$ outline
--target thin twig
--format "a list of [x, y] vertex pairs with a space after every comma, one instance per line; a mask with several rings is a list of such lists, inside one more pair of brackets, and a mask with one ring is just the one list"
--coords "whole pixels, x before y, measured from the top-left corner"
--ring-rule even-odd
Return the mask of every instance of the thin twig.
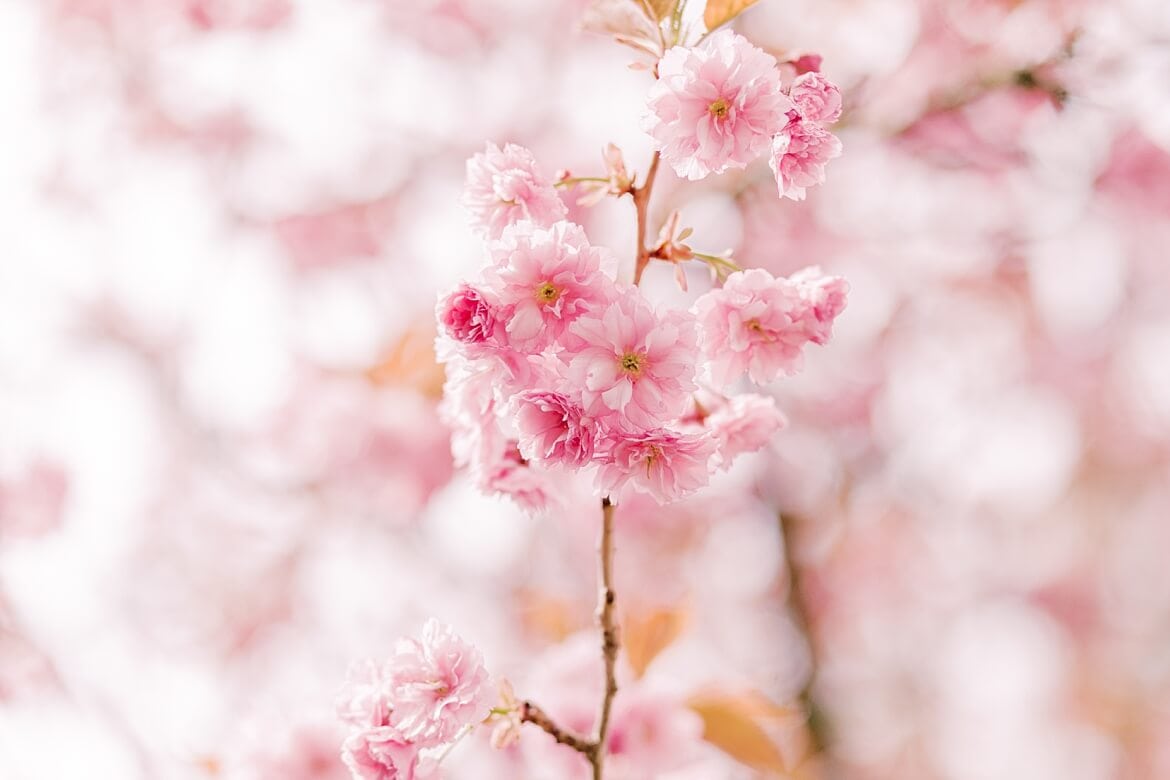
[[650, 259], [650, 250], [645, 244], [645, 236], [647, 220], [648, 205], [660, 160], [660, 152], [655, 152], [643, 183], [634, 189], [632, 194], [636, 211], [636, 261], [634, 279], [635, 285], [639, 284], [644, 270]]
[[591, 757], [594, 780], [601, 780], [606, 750], [606, 743], [613, 700], [617, 690], [615, 670], [619, 646], [618, 630], [614, 619], [615, 593], [613, 586], [613, 557], [614, 553], [612, 533], [613, 519], [613, 505], [606, 496], [602, 501], [602, 523], [598, 546], [599, 574], [599, 598], [597, 612], [605, 671], [605, 689], [600, 708], [594, 740], [595, 750]]
[[574, 734], [563, 729], [554, 722], [549, 715], [536, 705], [529, 701], [524, 701], [520, 706], [520, 717], [522, 722], [531, 723], [539, 727], [552, 736], [559, 743], [567, 746], [585, 755], [592, 764], [595, 751], [595, 744], [589, 740]]

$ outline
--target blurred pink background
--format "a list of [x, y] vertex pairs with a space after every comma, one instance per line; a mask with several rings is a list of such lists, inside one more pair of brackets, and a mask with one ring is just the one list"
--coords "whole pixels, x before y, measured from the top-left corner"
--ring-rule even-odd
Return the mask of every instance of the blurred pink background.
[[[639, 127], [649, 76], [627, 69], [628, 51], [579, 29], [584, 0], [10, 0], [0, 4], [0, 714], [0, 778], [344, 778], [333, 703], [351, 660], [379, 655], [434, 614], [482, 648], [491, 668], [537, 695], [572, 666], [573, 635], [592, 619], [594, 507], [532, 519], [505, 501], [480, 496], [452, 467], [447, 433], [434, 413], [442, 377], [431, 352], [434, 297], [482, 262], [458, 202], [465, 159], [489, 140], [529, 145], [547, 169], [589, 175], [612, 140], [641, 171], [652, 147]], [[766, 165], [685, 186], [664, 170], [651, 207], [653, 228], [678, 207], [704, 252], [734, 248], [741, 263], [786, 273], [815, 262], [853, 285], [831, 345], [811, 351], [804, 374], [771, 387], [792, 422], [765, 453], [745, 459], [698, 498], [664, 510], [628, 505], [618, 513], [618, 586], [628, 639], [652, 619], [682, 627], [638, 684], [677, 698], [751, 690], [782, 706], [811, 706], [812, 718], [778, 718], [765, 729], [791, 777], [1105, 780], [1170, 777], [1170, 7], [1162, 0], [763, 0], [736, 28], [772, 52], [815, 51], [846, 95], [842, 156], [805, 203], [778, 200]], [[451, 778], [562, 778], [554, 763], [492, 751], [475, 736], [443, 762]], [[703, 742], [685, 766], [654, 777], [726, 780], [770, 776], [768, 766]], [[633, 212], [625, 201], [570, 209], [595, 241], [625, 254], [632, 244]], [[665, 267], [649, 270], [650, 295], [685, 302]]]

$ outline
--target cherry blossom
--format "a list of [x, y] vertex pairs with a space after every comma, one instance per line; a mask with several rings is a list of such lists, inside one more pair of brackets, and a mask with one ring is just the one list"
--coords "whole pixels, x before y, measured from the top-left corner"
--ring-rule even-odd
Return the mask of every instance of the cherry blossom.
[[569, 328], [570, 333], [578, 342], [568, 359], [564, 374], [569, 383], [580, 390], [585, 413], [600, 417], [616, 417], [619, 425], [625, 423], [646, 428], [658, 426], [681, 413], [694, 386], [696, 333], [694, 319], [685, 313], [672, 310], [660, 316], [643, 296], [631, 289], [600, 311], [583, 316]]
[[585, 416], [581, 407], [564, 394], [545, 391], [526, 391], [516, 399], [516, 422], [520, 433], [519, 448], [526, 458], [544, 461], [553, 465], [581, 466], [592, 459], [596, 434], [596, 424]]
[[743, 168], [767, 150], [770, 139], [784, 127], [791, 102], [782, 92], [775, 59], [728, 28], [714, 33], [698, 46], [692, 48], [677, 46], [667, 51], [658, 64], [658, 80], [651, 89], [643, 127], [653, 138], [664, 159], [679, 176], [695, 180], [733, 168]]
[[841, 279], [820, 279], [816, 270], [803, 272], [790, 279], [776, 278], [761, 268], [731, 274], [722, 287], [708, 292], [695, 302], [693, 310], [701, 325], [701, 346], [712, 381], [722, 388], [746, 372], [755, 384], [771, 383], [778, 375], [795, 373], [802, 366], [802, 347], [810, 341], [822, 343], [833, 320], [844, 307], [847, 287]]
[[709, 483], [710, 471], [709, 460], [716, 447], [716, 441], [707, 435], [686, 433], [660, 428], [650, 431], [613, 433], [606, 443], [606, 450], [598, 474], [598, 482], [608, 493], [615, 494], [626, 485], [650, 495], [662, 505], [690, 494]]
[[807, 188], [823, 184], [826, 178], [825, 167], [827, 162], [841, 154], [842, 144], [835, 135], [818, 124], [801, 120], [795, 120], [773, 139], [769, 163], [775, 175], [780, 196], [798, 201], [805, 199]]
[[798, 76], [793, 82], [789, 90], [789, 96], [801, 118], [810, 122], [833, 123], [840, 118], [842, 110], [842, 98], [839, 88], [818, 71], [810, 71]]
[[387, 665], [390, 678], [391, 723], [404, 737], [414, 743], [429, 747], [451, 740], [465, 726], [483, 719], [490, 708], [491, 688], [481, 653], [476, 648], [455, 635], [450, 627], [431, 619], [424, 625], [421, 638], [404, 638]]
[[546, 229], [526, 222], [510, 227], [489, 249], [494, 264], [486, 273], [487, 283], [503, 308], [508, 338], [514, 346], [531, 351], [537, 351], [557, 339], [569, 324], [588, 310], [600, 307], [611, 298], [615, 291], [613, 279], [617, 263], [607, 250], [590, 246], [581, 227], [567, 222], [559, 222]]
[[484, 152], [478, 153], [468, 160], [463, 203], [471, 217], [472, 226], [481, 236], [491, 239], [498, 238], [508, 226], [524, 220], [547, 226], [565, 217], [567, 210], [552, 184], [540, 171], [535, 158], [528, 149], [514, 144], [507, 144], [502, 148], [488, 141]]

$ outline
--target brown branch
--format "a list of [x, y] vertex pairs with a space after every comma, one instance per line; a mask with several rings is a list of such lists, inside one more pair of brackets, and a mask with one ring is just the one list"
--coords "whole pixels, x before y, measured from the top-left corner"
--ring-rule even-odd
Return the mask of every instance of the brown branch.
[[660, 161], [660, 153], [655, 152], [653, 156], [644, 182], [639, 186], [634, 188], [631, 194], [635, 205], [637, 222], [636, 231], [636, 261], [634, 279], [634, 285], [639, 284], [644, 270], [650, 259], [650, 250], [645, 244], [645, 237], [647, 221], [648, 204]]
[[596, 746], [593, 742], [565, 730], [558, 726], [549, 715], [536, 705], [529, 701], [523, 701], [520, 706], [519, 712], [521, 721], [534, 724], [549, 734], [559, 743], [567, 746], [583, 754], [593, 763]]
[[601, 644], [605, 670], [605, 689], [599, 712], [594, 740], [595, 750], [591, 757], [594, 780], [601, 780], [606, 749], [606, 743], [613, 700], [617, 690], [615, 669], [619, 646], [618, 630], [614, 618], [615, 594], [613, 586], [613, 504], [606, 496], [602, 501], [602, 523], [598, 546], [599, 574], [599, 600], [597, 610], [597, 619], [601, 634]]
[[824, 756], [829, 748], [829, 736], [824, 714], [814, 695], [814, 687], [817, 671], [817, 643], [813, 632], [808, 600], [796, 552], [798, 519], [793, 515], [781, 513], [779, 519], [786, 566], [789, 579], [788, 603], [796, 626], [805, 639], [808, 647], [810, 667], [808, 677], [799, 694], [799, 701], [808, 719], [807, 727], [811, 741], [811, 749], [814, 754]]

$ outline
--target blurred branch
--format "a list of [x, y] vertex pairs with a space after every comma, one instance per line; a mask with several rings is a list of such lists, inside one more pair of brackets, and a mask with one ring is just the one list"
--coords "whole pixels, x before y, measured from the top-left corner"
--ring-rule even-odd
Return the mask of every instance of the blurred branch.
[[779, 517], [786, 567], [789, 578], [788, 604], [794, 621], [805, 639], [808, 649], [810, 670], [798, 698], [801, 706], [807, 717], [807, 727], [811, 742], [810, 751], [813, 755], [824, 756], [829, 750], [829, 725], [823, 710], [815, 699], [814, 687], [818, 670], [817, 643], [812, 626], [812, 621], [800, 567], [795, 549], [799, 534], [797, 527], [800, 521], [796, 516], [781, 512]]

